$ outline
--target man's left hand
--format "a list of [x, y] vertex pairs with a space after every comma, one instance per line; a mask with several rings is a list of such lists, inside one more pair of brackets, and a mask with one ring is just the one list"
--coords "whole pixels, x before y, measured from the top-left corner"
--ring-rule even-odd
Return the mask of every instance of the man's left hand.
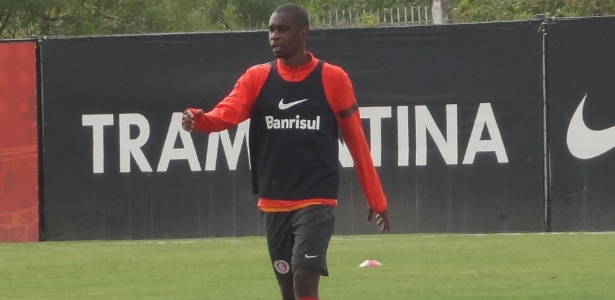
[[[380, 213], [376, 213], [376, 222], [379, 227], [381, 232], [390, 233], [390, 227], [387, 212], [387, 210], [383, 211], [385, 212]], [[373, 218], [373, 216], [375, 212], [372, 208], [369, 208], [369, 211], [366, 220], [366, 222], [370, 222]]]

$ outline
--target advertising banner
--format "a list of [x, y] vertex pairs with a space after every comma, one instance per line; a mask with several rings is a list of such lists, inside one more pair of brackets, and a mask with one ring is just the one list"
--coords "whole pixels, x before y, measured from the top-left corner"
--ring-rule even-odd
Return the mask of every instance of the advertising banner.
[[615, 186], [612, 181], [615, 176], [615, 127], [615, 110], [613, 90], [615, 83], [615, 40], [611, 38], [615, 32], [615, 17], [581, 19], [559, 20], [548, 26], [548, 55], [547, 65], [548, 71], [549, 127], [551, 162], [551, 230], [556, 231], [611, 231], [615, 229]]
[[207, 34], [56, 39], [47, 39], [41, 43], [42, 61], [45, 146], [44, 239], [144, 239], [225, 236], [244, 234], [258, 235], [261, 231], [260, 220], [250, 188], [249, 166], [246, 151], [238, 144], [231, 144], [233, 133], [214, 134], [209, 137], [203, 134], [190, 134], [181, 129], [181, 112], [188, 106], [211, 107], [232, 89], [235, 81], [248, 66], [269, 58], [265, 33]]
[[13, 41], [0, 43], [0, 242], [27, 242], [38, 241], [39, 223], [39, 197], [38, 148], [36, 54], [36, 45], [34, 41]]
[[[261, 216], [256, 207], [256, 198], [251, 192], [247, 142], [248, 121], [232, 129], [209, 135], [183, 132], [180, 124], [181, 112], [188, 106], [209, 110], [226, 95], [247, 67], [273, 60], [265, 32], [247, 32], [53, 39], [41, 41], [45, 142], [44, 239], [135, 239], [257, 235], [264, 234]], [[542, 149], [542, 41], [537, 21], [508, 23], [394, 28], [373, 28], [312, 31], [306, 47], [319, 58], [342, 67], [352, 80], [371, 152], [389, 201], [393, 232], [500, 232], [541, 231], [544, 227]], [[347, 151], [341, 143], [340, 156], [341, 173], [336, 226], [336, 234], [376, 233], [376, 225], [363, 223], [367, 209]]]
[[[399, 232], [480, 232], [541, 231], [544, 224], [543, 209], [544, 203], [542, 177], [542, 102], [541, 39], [538, 22], [503, 23], [397, 28], [363, 29], [327, 32], [312, 39], [322, 57], [344, 67], [352, 79], [362, 113], [373, 156], [391, 204], [394, 225]], [[350, 221], [350, 231], [360, 228], [365, 231], [362, 216], [365, 206], [355, 184], [340, 192], [339, 199], [356, 199], [350, 209], [344, 208], [347, 202], [340, 200], [338, 214]]]

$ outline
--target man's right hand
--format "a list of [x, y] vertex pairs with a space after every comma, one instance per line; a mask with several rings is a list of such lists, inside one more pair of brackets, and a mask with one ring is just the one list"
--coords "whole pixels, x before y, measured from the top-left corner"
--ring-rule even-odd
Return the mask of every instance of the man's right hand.
[[[193, 114], [192, 109], [186, 109], [183, 114], [182, 121], [182, 128], [188, 132], [192, 132], [194, 127], [195, 121], [194, 122], [195, 114]], [[196, 115], [199, 116], [203, 115], [204, 113], [202, 109], [199, 109], [195, 111]]]

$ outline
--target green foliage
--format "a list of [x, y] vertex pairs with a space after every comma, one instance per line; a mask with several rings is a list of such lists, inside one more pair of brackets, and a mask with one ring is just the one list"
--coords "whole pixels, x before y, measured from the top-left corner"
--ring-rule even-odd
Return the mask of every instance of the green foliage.
[[240, 25], [244, 28], [266, 28], [272, 11], [278, 6], [288, 2], [283, 0], [235, 0], [234, 3], [238, 13], [241, 17]]
[[43, 1], [28, 0], [6, 0], [0, 6], [0, 37], [19, 37], [35, 35], [41, 36], [48, 35], [99, 35], [186, 31], [203, 30], [217, 28], [209, 18], [208, 14], [213, 8], [212, 1], [188, 0], [184, 1], [152, 0], [50, 0]]
[[611, 0], [460, 0], [457, 6], [453, 8], [451, 14], [454, 22], [477, 22], [490, 21], [513, 20], [522, 20], [539, 17], [573, 17], [603, 15], [615, 14], [615, 1]]
[[0, 5], [0, 37], [5, 36], [13, 37], [20, 36], [29, 36], [38, 31], [40, 25], [45, 22], [39, 19], [45, 10], [45, 6], [40, 1], [32, 0], [4, 0]]
[[365, 14], [360, 17], [360, 24], [363, 26], [374, 26], [378, 24], [378, 20], [377, 16], [368, 14]]
[[[0, 0], [0, 38], [58, 35], [68, 36], [79, 35], [100, 35], [172, 32], [187, 32], [217, 30], [266, 28], [272, 9], [289, 0], [79, 0]], [[532, 18], [537, 15], [552, 16], [585, 16], [615, 14], [615, 0], [450, 0], [448, 3], [452, 9], [450, 14], [453, 22], [475, 22], [526, 19]], [[354, 24], [365, 26], [375, 26], [378, 22], [376, 11], [382, 12], [390, 8], [432, 5], [430, 0], [296, 0], [313, 16], [312, 23], [314, 27], [326, 26], [328, 22], [322, 20], [337, 11], [346, 14], [339, 18], [346, 20], [352, 14]]]

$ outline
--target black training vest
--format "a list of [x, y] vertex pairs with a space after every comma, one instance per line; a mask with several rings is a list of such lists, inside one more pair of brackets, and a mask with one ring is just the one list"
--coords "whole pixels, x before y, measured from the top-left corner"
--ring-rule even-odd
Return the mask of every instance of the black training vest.
[[322, 79], [323, 62], [319, 61], [317, 67], [301, 82], [288, 82], [282, 79], [278, 72], [274, 61], [268, 76], [253, 105], [250, 118], [249, 144], [253, 186], [253, 192], [263, 198], [282, 200], [297, 200], [313, 198], [337, 198], [339, 175], [338, 146], [338, 129], [335, 117], [325, 95]]

